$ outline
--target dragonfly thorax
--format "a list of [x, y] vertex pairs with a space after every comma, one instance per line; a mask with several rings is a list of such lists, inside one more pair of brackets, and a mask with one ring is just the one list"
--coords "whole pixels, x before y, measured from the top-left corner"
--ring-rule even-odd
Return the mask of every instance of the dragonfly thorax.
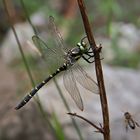
[[88, 51], [86, 44], [87, 43], [81, 42], [83, 43], [78, 42], [80, 43], [77, 43], [77, 47], [74, 48], [70, 50], [71, 56], [75, 57], [80, 56], [81, 56], [86, 52]]
[[80, 49], [77, 47], [74, 48], [68, 51], [68, 53], [66, 55], [66, 62], [67, 66], [72, 66], [80, 57], [81, 59]]
[[87, 52], [87, 48], [86, 43], [82, 42], [81, 43], [77, 43], [77, 47], [71, 49], [71, 51], [70, 49], [66, 55], [66, 59], [67, 63], [66, 61], [67, 65], [71, 65], [70, 66], [74, 64], [77, 60], [81, 58], [84, 53]]

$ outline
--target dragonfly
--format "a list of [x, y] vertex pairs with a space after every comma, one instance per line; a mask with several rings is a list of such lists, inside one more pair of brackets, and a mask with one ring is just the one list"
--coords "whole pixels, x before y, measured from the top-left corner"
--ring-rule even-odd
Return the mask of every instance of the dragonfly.
[[128, 127], [132, 128], [130, 129], [135, 129], [136, 127], [140, 127], [140, 125], [133, 119], [131, 114], [129, 112], [125, 112], [124, 114], [126, 126], [126, 131], [128, 131]]
[[[81, 97], [80, 92], [77, 86], [77, 82], [86, 89], [92, 92], [92, 93], [99, 94], [99, 91], [97, 83], [91, 78], [77, 62], [80, 58], [82, 58], [88, 63], [93, 63], [94, 54], [87, 42], [87, 36], [83, 37], [79, 43], [77, 43], [76, 47], [70, 49], [66, 46], [62, 37], [55, 23], [54, 17], [50, 15], [49, 20], [49, 28], [51, 32], [51, 35], [55, 43], [54, 47], [49, 47], [46, 42], [43, 41], [39, 36], [35, 35], [31, 38], [34, 44], [41, 53], [43, 58], [47, 61], [45, 61], [52, 70], [52, 74], [48, 75], [47, 78], [40, 83], [27, 94], [23, 99], [15, 108], [17, 110], [24, 106], [42, 87], [58, 74], [63, 71], [64, 71], [63, 78], [63, 82], [66, 89], [71, 96], [74, 101], [79, 109], [82, 110], [84, 109], [83, 102]], [[50, 65], [50, 64], [55, 64], [56, 68], [58, 69], [51, 68], [54, 66]]]

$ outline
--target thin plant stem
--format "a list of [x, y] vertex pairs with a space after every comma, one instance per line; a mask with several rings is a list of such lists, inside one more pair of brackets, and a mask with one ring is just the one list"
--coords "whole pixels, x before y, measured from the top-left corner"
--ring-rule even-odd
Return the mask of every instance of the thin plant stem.
[[[4, 7], [8, 17], [9, 22], [15, 37], [16, 41], [17, 42], [20, 53], [25, 66], [25, 68], [29, 77], [31, 83], [33, 87], [35, 87], [35, 83], [33, 79], [33, 77], [31, 73], [31, 71], [28, 64], [24, 53], [22, 47], [18, 38], [18, 36], [14, 27], [14, 25], [9, 12], [8, 9], [8, 7], [7, 0], [3, 0]], [[36, 100], [35, 98], [34, 98], [39, 105], [40, 103], [40, 101], [38, 95]]]
[[75, 113], [67, 113], [68, 115], [75, 116], [85, 121], [98, 130], [98, 132], [103, 133], [104, 133], [102, 128], [99, 127], [87, 119]]
[[24, 0], [20, 0], [22, 6], [26, 17], [27, 19], [27, 20], [31, 26], [35, 34], [36, 35], [37, 35], [37, 31], [32, 22], [30, 19], [27, 9], [24, 3]]
[[7, 13], [8, 19], [13, 32], [17, 43], [21, 54], [22, 58], [24, 62], [25, 66], [26, 69], [30, 80], [33, 86], [35, 85], [31, 72], [26, 59], [24, 53], [22, 49], [22, 47], [18, 38], [16, 31], [14, 27], [13, 22], [9, 13], [8, 8], [7, 0], [3, 0], [4, 5], [6, 13]]
[[[57, 89], [62, 100], [68, 112], [72, 112], [71, 111], [67, 102], [64, 96], [63, 95], [63, 94], [57, 82], [56, 83], [55, 77], [53, 80]], [[83, 140], [83, 138], [80, 130], [76, 122], [72, 117], [71, 119], [73, 124], [76, 130], [80, 140]]]
[[91, 29], [88, 18], [85, 5], [84, 4], [83, 0], [77, 0], [78, 4], [81, 14], [83, 21], [84, 26], [86, 34], [92, 49], [95, 55], [95, 65], [97, 80], [99, 88], [100, 98], [102, 111], [103, 121], [103, 127], [104, 131], [103, 136], [104, 136], [104, 140], [110, 140], [110, 134], [109, 121], [109, 117], [108, 106], [106, 94], [104, 83], [102, 68], [100, 56], [101, 46], [98, 48], [95, 42], [92, 31], [91, 30]]

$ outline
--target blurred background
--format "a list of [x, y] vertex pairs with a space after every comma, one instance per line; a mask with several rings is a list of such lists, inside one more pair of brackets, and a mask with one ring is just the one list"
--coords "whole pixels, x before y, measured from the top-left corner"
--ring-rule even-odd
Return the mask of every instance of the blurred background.
[[[95, 131], [95, 129], [85, 122], [77, 118], [71, 117], [66, 114], [69, 112], [75, 112], [78, 114], [83, 116], [98, 125], [102, 122], [102, 116], [99, 96], [91, 93], [79, 86], [80, 91], [84, 104], [84, 110], [82, 113], [77, 107], [65, 89], [63, 83], [63, 78], [62, 74], [58, 75], [55, 79], [50, 82], [38, 92], [39, 94], [20, 110], [16, 111], [14, 108], [21, 99], [31, 90], [33, 86], [45, 79], [48, 74], [48, 65], [52, 65], [43, 60], [40, 56], [31, 46], [32, 36], [37, 33], [40, 36], [45, 40], [48, 46], [52, 45], [47, 39], [50, 33], [48, 25], [49, 21], [49, 15], [53, 16], [67, 46], [73, 49], [85, 34], [83, 24], [76, 0], [8, 0], [0, 1], [0, 57], [0, 140], [52, 140], [102, 140], [102, 135], [93, 131]], [[139, 103], [140, 95], [140, 26], [140, 4], [139, 0], [129, 0], [125, 1], [121, 0], [116, 1], [114, 0], [97, 0], [99, 1], [84, 0], [88, 15], [97, 45], [101, 43], [103, 48], [101, 53], [106, 91], [108, 100], [109, 112], [110, 116], [111, 136], [113, 140], [140, 140], [140, 128], [125, 130], [124, 112], [129, 111], [135, 120], [140, 124], [140, 101]], [[81, 59], [80, 63], [89, 75], [96, 80], [94, 64], [90, 64], [84, 63]], [[16, 39], [10, 24], [13, 24], [17, 37]], [[10, 18], [7, 15], [7, 11], [9, 12]], [[25, 59], [23, 58], [22, 51], [23, 51]]]

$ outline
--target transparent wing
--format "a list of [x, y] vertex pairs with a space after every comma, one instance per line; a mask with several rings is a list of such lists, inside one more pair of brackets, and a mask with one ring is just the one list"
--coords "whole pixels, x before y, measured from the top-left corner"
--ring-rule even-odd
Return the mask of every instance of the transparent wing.
[[48, 52], [55, 53], [57, 56], [57, 52], [56, 54], [55, 50], [50, 49], [47, 45], [42, 39], [35, 35], [32, 37], [32, 39], [35, 46], [36, 46], [43, 56], [45, 56]]
[[66, 71], [63, 76], [64, 85], [66, 89], [73, 99], [78, 107], [79, 107], [80, 110], [83, 110], [83, 104], [82, 99], [80, 95], [79, 91], [76, 84], [76, 81], [75, 81], [73, 73], [71, 69], [70, 69]]
[[57, 46], [61, 48], [61, 51], [66, 52], [68, 52], [69, 49], [67, 48], [61, 35], [61, 34], [58, 29], [55, 23], [54, 17], [50, 16], [49, 19], [49, 27], [52, 35], [54, 39]]
[[73, 71], [75, 78], [78, 82], [79, 84], [80, 82], [80, 86], [81, 85], [88, 90], [96, 94], [99, 94], [99, 91], [97, 83], [88, 75], [80, 65], [77, 64], [73, 67]]
[[48, 67], [51, 73], [52, 71], [52, 73], [55, 72], [56, 69], [63, 65], [64, 61], [64, 57], [56, 52], [56, 51], [47, 46], [47, 44], [37, 36], [35, 34], [32, 38], [34, 44], [41, 53], [43, 58], [47, 61], [45, 61], [46, 63], [46, 64]]

